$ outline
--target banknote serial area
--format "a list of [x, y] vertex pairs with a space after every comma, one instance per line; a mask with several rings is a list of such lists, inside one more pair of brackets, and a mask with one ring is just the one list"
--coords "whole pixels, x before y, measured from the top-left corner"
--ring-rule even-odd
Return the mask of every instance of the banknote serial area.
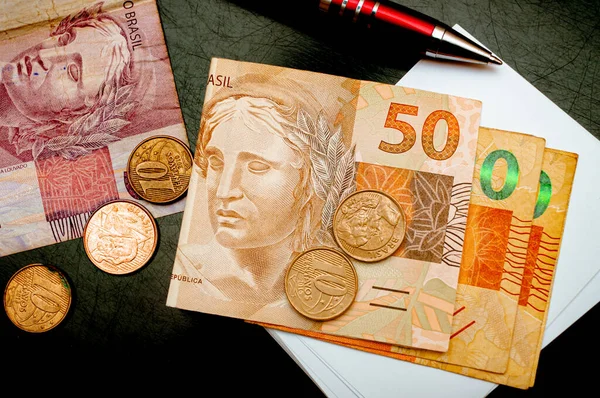
[[[0, 255], [4, 256], [78, 238], [91, 263], [107, 274], [126, 275], [142, 271], [155, 254], [160, 235], [155, 218], [184, 212], [165, 306], [179, 309], [220, 315], [341, 345], [521, 389], [533, 387], [553, 281], [578, 155], [546, 146], [544, 138], [479, 125], [484, 103], [469, 98], [313, 72], [220, 58], [212, 58], [194, 154], [190, 150], [155, 1], [106, 1], [75, 9], [74, 2], [54, 1], [62, 16], [51, 23], [8, 26], [12, 36], [2, 38], [0, 101], [0, 191], [3, 197], [0, 218]], [[66, 273], [58, 265], [41, 263], [23, 264], [4, 288], [4, 309], [14, 326], [30, 333], [43, 333], [62, 326], [66, 316], [76, 305]], [[24, 8], [13, 11], [31, 17]]]

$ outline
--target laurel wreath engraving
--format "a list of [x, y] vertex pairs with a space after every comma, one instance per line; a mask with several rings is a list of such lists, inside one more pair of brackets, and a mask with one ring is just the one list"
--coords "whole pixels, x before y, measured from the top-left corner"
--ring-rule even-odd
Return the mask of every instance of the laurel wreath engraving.
[[111, 85], [107, 87], [107, 91], [103, 93], [99, 103], [95, 106], [93, 111], [82, 115], [69, 126], [66, 134], [52, 137], [48, 137], [53, 131], [65, 126], [64, 122], [54, 121], [40, 125], [32, 125], [11, 130], [9, 134], [9, 141], [15, 145], [18, 154], [28, 150], [32, 151], [33, 158], [36, 159], [44, 152], [51, 154], [57, 154], [68, 160], [73, 160], [92, 151], [103, 147], [120, 139], [116, 134], [124, 127], [130, 123], [125, 117], [136, 107], [137, 102], [130, 99], [135, 83], [123, 86]]
[[298, 112], [298, 119], [296, 128], [292, 128], [288, 138], [305, 153], [309, 154], [311, 162], [311, 173], [312, 185], [316, 194], [324, 203], [321, 215], [321, 225], [316, 237], [321, 245], [335, 246], [333, 235], [333, 219], [337, 208], [344, 199], [356, 190], [355, 177], [355, 145], [347, 149], [343, 142], [341, 129], [339, 126], [333, 133], [330, 129], [324, 116], [320, 112], [315, 123], [309, 114], [301, 109]]

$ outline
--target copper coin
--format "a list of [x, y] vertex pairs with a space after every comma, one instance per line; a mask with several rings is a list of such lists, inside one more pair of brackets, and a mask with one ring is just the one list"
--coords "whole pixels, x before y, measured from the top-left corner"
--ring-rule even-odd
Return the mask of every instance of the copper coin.
[[406, 231], [406, 221], [403, 210], [393, 197], [384, 192], [376, 190], [362, 190], [349, 195], [338, 207], [334, 215], [333, 226], [334, 238], [342, 250], [348, 255], [355, 259], [366, 262], [373, 262], [382, 260], [392, 255], [399, 247], [404, 239]]
[[71, 289], [67, 279], [63, 273], [55, 267], [41, 264], [30, 264], [17, 271], [8, 282], [4, 292], [4, 307], [9, 319], [18, 327], [24, 331], [36, 333], [45, 332], [54, 328], [65, 318], [69, 310], [72, 298]]
[[129, 157], [127, 167], [127, 178], [130, 186], [140, 197], [149, 202], [158, 204], [172, 202], [185, 194], [188, 188], [192, 169], [192, 155], [189, 148], [183, 141], [171, 136], [158, 135], [147, 138], [138, 144]]
[[83, 235], [83, 240], [85, 251], [92, 263], [105, 272], [113, 274], [127, 274], [138, 270], [148, 262], [154, 253], [158, 240], [158, 231], [154, 218], [148, 210], [136, 202], [127, 200], [116, 200], [104, 204], [93, 213], [86, 224]]
[[303, 252], [293, 260], [285, 275], [285, 291], [288, 299], [293, 308], [304, 316], [314, 320], [323, 321], [335, 318], [344, 313], [354, 301], [358, 288], [358, 278], [352, 262], [342, 253], [334, 249], [323, 247], [317, 247]]

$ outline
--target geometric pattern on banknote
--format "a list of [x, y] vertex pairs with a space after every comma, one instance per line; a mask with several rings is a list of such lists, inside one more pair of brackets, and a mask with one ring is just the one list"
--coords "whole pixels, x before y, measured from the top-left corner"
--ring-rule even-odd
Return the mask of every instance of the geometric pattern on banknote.
[[382, 191], [393, 197], [403, 209], [406, 216], [406, 236], [400, 247], [393, 255], [399, 257], [436, 263], [443, 263], [446, 230], [449, 225], [448, 217], [450, 212], [454, 177], [419, 171], [359, 162], [357, 170], [357, 190], [374, 189]]
[[108, 148], [102, 148], [73, 160], [68, 160], [59, 155], [44, 158], [35, 161], [38, 180], [46, 219], [50, 224], [56, 242], [78, 238], [82, 235], [87, 220], [92, 212], [103, 203], [111, 200], [118, 199], [118, 191]]
[[[360, 289], [351, 308], [337, 318], [322, 325], [321, 330], [326, 333], [335, 333], [349, 325], [361, 323], [369, 323], [369, 319], [378, 316], [372, 309], [372, 305], [407, 309], [411, 315], [409, 323], [402, 327], [400, 318], [392, 319], [387, 323], [379, 321], [383, 326], [377, 329], [372, 328], [373, 321], [369, 326], [365, 325], [361, 334], [363, 339], [376, 340], [375, 335], [385, 336], [396, 335], [397, 340], [410, 340], [410, 335], [415, 328], [422, 329], [420, 333], [426, 336], [430, 331], [433, 336], [437, 333], [452, 334], [452, 313], [454, 309], [454, 302], [449, 301], [448, 297], [454, 297], [454, 290], [438, 278], [433, 278], [424, 284], [415, 298], [411, 299], [410, 291], [395, 290], [385, 291], [375, 289]], [[372, 281], [361, 281], [361, 283], [370, 285]], [[379, 280], [376, 285], [386, 285]], [[391, 338], [388, 343], [395, 344]]]
[[413, 305], [412, 316], [412, 324], [416, 327], [428, 331], [442, 332], [448, 334], [452, 333], [452, 313], [447, 310], [449, 302], [448, 297], [453, 297], [454, 289], [445, 284], [441, 280], [436, 278], [429, 281], [424, 285]]
[[500, 290], [504, 269], [505, 256], [508, 246], [512, 215], [512, 210], [501, 209], [471, 204], [469, 210], [469, 216], [465, 236], [463, 257], [465, 261], [461, 265], [461, 270], [459, 276], [459, 283], [494, 290]]
[[533, 225], [531, 231], [521, 291], [519, 301], [519, 306], [528, 306], [533, 310], [543, 314], [546, 309], [554, 270], [554, 265], [557, 259], [558, 247], [560, 241], [560, 237], [553, 237], [543, 231], [543, 227], [539, 226]]

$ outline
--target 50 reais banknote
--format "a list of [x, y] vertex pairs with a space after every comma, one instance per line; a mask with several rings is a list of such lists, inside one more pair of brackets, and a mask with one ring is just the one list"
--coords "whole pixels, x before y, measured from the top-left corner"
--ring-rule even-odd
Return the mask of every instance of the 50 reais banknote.
[[[144, 139], [157, 134], [176, 137], [188, 144], [187, 138], [155, 0], [143, 0], [86, 2], [67, 0], [45, 0], [33, 2], [18, 0], [4, 4], [0, 25], [0, 256], [6, 255], [80, 237], [91, 213], [101, 205], [115, 199], [141, 200], [127, 184], [126, 167], [130, 152]], [[144, 202], [155, 218], [181, 211], [184, 203], [180, 200], [168, 205], [152, 205]], [[142, 174], [151, 182], [168, 179], [165, 170], [156, 169]]]
[[[477, 100], [300, 70], [215, 58], [211, 64], [192, 173], [167, 302], [167, 306], [342, 336], [444, 352], [448, 348], [455, 302], [482, 105]], [[333, 230], [334, 216], [342, 201], [358, 189], [382, 191], [399, 204], [406, 229], [399, 248], [364, 251], [372, 257], [362, 260], [351, 259], [359, 281], [354, 300], [346, 312], [333, 320], [317, 321], [303, 316], [291, 306], [284, 292], [284, 276], [292, 260], [301, 253], [316, 247], [340, 249]], [[371, 208], [347, 212], [346, 243], [357, 248], [400, 219], [384, 205], [371, 204]], [[306, 284], [304, 291], [306, 300], [311, 300], [319, 286]], [[335, 278], [324, 275], [322, 287]]]

